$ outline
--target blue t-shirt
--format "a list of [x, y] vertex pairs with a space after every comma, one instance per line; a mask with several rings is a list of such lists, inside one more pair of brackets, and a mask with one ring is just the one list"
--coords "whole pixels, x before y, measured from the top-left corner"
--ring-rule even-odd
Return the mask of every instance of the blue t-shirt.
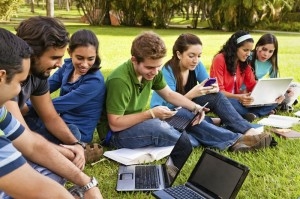
[[81, 141], [86, 142], [91, 142], [93, 138], [93, 134], [102, 112], [105, 99], [106, 89], [103, 74], [98, 70], [94, 72], [83, 75], [77, 80], [74, 82], [68, 82], [69, 78], [74, 70], [71, 58], [69, 58], [65, 60], [64, 65], [60, 68], [51, 76], [49, 78], [50, 93], [60, 89], [60, 96], [52, 100], [55, 108], [62, 118], [67, 124], [73, 124], [77, 126], [81, 133]]
[[[162, 69], [162, 73], [166, 82], [171, 89], [171, 90], [176, 91], [176, 79], [174, 75], [171, 67], [167, 67], [165, 65]], [[152, 97], [150, 103], [151, 108], [155, 107], [156, 106], [166, 106], [170, 108], [174, 108], [174, 105], [171, 104], [164, 100], [163, 98], [159, 96], [157, 92], [153, 91]], [[209, 76], [202, 62], [199, 62], [195, 69], [196, 78], [199, 83], [203, 81], [209, 77]]]
[[5, 107], [0, 107], [0, 177], [1, 177], [15, 170], [27, 162], [26, 161], [25, 159], [19, 151], [12, 145], [11, 141], [12, 141], [18, 137], [24, 132], [25, 128], [7, 111]]

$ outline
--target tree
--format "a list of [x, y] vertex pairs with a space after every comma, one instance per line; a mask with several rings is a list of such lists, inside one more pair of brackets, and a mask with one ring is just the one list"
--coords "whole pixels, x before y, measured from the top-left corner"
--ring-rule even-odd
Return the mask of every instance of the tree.
[[213, 0], [211, 9], [209, 13], [210, 24], [213, 29], [220, 29], [225, 28], [230, 31], [234, 31], [240, 29], [252, 29], [258, 23], [265, 21], [275, 21], [281, 19], [281, 15], [287, 11], [291, 10], [294, 1], [292, 0]]
[[46, 3], [46, 15], [49, 17], [54, 17], [54, 0], [47, 0]]
[[74, 0], [75, 4], [79, 11], [82, 11], [87, 20], [90, 25], [101, 25], [105, 15], [106, 7], [108, 0]]
[[0, 0], [0, 20], [8, 21], [11, 17], [12, 15], [16, 13], [18, 9], [24, 2], [23, 0]]

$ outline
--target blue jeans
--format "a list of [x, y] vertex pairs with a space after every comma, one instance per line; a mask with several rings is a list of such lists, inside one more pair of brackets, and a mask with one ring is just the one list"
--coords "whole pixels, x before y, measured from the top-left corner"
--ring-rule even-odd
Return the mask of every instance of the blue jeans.
[[228, 129], [236, 133], [240, 133], [243, 134], [251, 128], [252, 128], [251, 123], [250, 123], [246, 120], [237, 112], [228, 99], [223, 93], [219, 92], [202, 96], [193, 99], [194, 102], [200, 105], [204, 105], [207, 102], [209, 102], [207, 106], [211, 111], [218, 115], [218, 116], [221, 120], [223, 125]]
[[[34, 110], [35, 109], [31, 109], [24, 117], [26, 123], [31, 130], [36, 132], [41, 135], [49, 141], [56, 144], [62, 144], [62, 141], [61, 141], [48, 131], [43, 122], [38, 116]], [[77, 126], [73, 124], [67, 124], [68, 127], [76, 139], [79, 140], [81, 139], [81, 134]]]
[[[174, 145], [180, 136], [180, 132], [175, 129], [166, 122], [159, 119], [150, 119], [135, 125], [122, 131], [112, 133], [111, 143], [110, 144], [118, 148], [136, 148], [148, 146], [167, 146]], [[223, 150], [227, 148], [236, 142], [242, 135], [242, 134], [235, 133], [223, 128], [216, 126], [207, 120], [203, 120], [200, 124], [190, 127], [186, 130], [190, 139], [192, 145], [197, 146], [202, 145], [206, 147], [210, 147], [217, 148]], [[182, 108], [177, 113], [178, 115], [186, 117], [191, 118], [193, 117], [193, 113], [186, 109]]]
[[241, 104], [237, 99], [229, 99], [229, 100], [233, 106], [237, 111], [239, 114], [243, 116], [248, 113], [252, 113], [256, 115], [258, 117], [260, 117], [268, 115], [271, 111], [277, 107], [277, 105], [264, 106], [258, 107], [246, 107]]

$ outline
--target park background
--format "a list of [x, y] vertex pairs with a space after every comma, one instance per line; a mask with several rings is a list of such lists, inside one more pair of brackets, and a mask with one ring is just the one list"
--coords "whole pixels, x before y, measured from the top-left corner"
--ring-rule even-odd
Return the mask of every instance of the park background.
[[[76, 30], [84, 28], [92, 30], [97, 36], [100, 41], [100, 54], [102, 59], [101, 70], [105, 77], [116, 67], [125, 61], [130, 58], [130, 49], [132, 40], [139, 34], [144, 31], [153, 31], [157, 33], [162, 37], [166, 44], [168, 51], [165, 61], [171, 57], [171, 49], [175, 40], [179, 34], [189, 32], [198, 35], [203, 43], [203, 53], [201, 59], [208, 71], [213, 57], [233, 32], [227, 27], [225, 22], [221, 22], [225, 25], [216, 29], [210, 27], [208, 20], [198, 21], [197, 27], [193, 27], [193, 14], [190, 14], [191, 19], [187, 19], [182, 13], [178, 13], [172, 17], [166, 27], [157, 27], [152, 24], [145, 26], [139, 23], [131, 25], [127, 25], [121, 22], [118, 26], [107, 25], [103, 23], [96, 25], [90, 25], [82, 11], [78, 12], [76, 6], [72, 5], [67, 12], [64, 6], [60, 8], [57, 1], [54, 1], [54, 16], [63, 21], [71, 35]], [[225, 151], [217, 151], [222, 154], [250, 167], [250, 172], [243, 185], [237, 197], [238, 198], [275, 198], [292, 198], [297, 199], [300, 195], [300, 173], [299, 169], [300, 155], [299, 150], [300, 140], [286, 140], [281, 138], [275, 137], [279, 144], [274, 148], [268, 148], [257, 152], [241, 153], [232, 153]], [[256, 26], [243, 28], [250, 31], [256, 43], [260, 36], [266, 32], [271, 32], [277, 36], [279, 43], [279, 59], [280, 77], [293, 77], [296, 82], [300, 82], [299, 71], [299, 60], [300, 42], [299, 25], [300, 17], [296, 17], [294, 22], [284, 20], [264, 22], [265, 26], [258, 23]], [[116, 162], [109, 160], [103, 158], [100, 162], [92, 166], [87, 164], [85, 170], [88, 174], [96, 177], [99, 181], [99, 187], [103, 194], [104, 198], [152, 198], [151, 194], [147, 193], [119, 193], [115, 191], [118, 165]], [[23, 2], [11, 15], [8, 19], [0, 21], [2, 27], [14, 32], [14, 28], [24, 19], [28, 17], [40, 15], [45, 16], [49, 14], [44, 3], [41, 0], [38, 7], [35, 2], [34, 13], [29, 4]], [[174, 184], [176, 185], [184, 183], [201, 155], [203, 148], [199, 147], [195, 149]], [[290, 2], [297, 3], [296, 12], [288, 11], [293, 14], [299, 14], [299, 1], [285, 1]], [[99, 136], [95, 130], [95, 135], [94, 142], [99, 142]], [[300, 125], [294, 125], [293, 130], [300, 131]], [[293, 113], [286, 113], [280, 112], [279, 114], [293, 116]], [[299, 105], [295, 105], [294, 112], [300, 110]], [[281, 1], [259, 1], [262, 2], [283, 2]], [[0, 9], [4, 7], [2, 5], [0, 0]], [[139, 1], [126, 1], [130, 3]], [[121, 5], [125, 1], [119, 1]], [[227, 1], [230, 2], [241, 2], [239, 1]], [[156, 162], [159, 163], [163, 162], [164, 160]], [[269, 130], [268, 126], [264, 130]], [[221, 3], [226, 1], [218, 1]], [[69, 57], [66, 53], [65, 57]], [[53, 96], [57, 96], [56, 92]]]

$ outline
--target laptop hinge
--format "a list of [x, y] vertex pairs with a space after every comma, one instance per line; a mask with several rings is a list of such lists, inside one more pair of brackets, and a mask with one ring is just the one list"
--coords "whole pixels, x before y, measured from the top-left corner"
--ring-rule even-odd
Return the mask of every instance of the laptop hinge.
[[205, 198], [212, 199], [222, 199], [221, 197], [215, 194], [204, 188], [203, 189], [202, 191], [201, 188], [199, 188], [193, 185], [192, 183], [186, 182], [185, 186], [186, 186], [199, 194], [205, 197]]

